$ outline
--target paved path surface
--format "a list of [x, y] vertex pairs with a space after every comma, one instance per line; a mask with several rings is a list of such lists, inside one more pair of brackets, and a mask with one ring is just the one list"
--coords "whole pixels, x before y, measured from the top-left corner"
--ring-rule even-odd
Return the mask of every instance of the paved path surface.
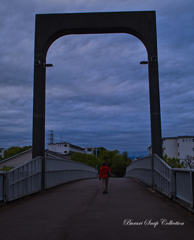
[[[194, 215], [189, 212], [160, 194], [152, 191], [135, 180], [123, 178], [117, 179], [110, 179], [109, 186], [109, 194], [102, 194], [102, 189], [101, 182], [97, 179], [85, 180], [69, 183], [42, 193], [39, 193], [25, 199], [19, 200], [0, 208], [0, 239], [3, 240], [103, 240], [107, 239], [112, 240], [170, 240], [174, 239], [179, 240], [189, 240], [194, 238]], [[161, 225], [161, 219], [166, 219], [169, 223], [171, 219], [175, 223], [176, 221], [185, 225]], [[123, 225], [124, 219], [132, 219], [131, 222], [141, 225]], [[145, 225], [150, 220], [152, 225]]]

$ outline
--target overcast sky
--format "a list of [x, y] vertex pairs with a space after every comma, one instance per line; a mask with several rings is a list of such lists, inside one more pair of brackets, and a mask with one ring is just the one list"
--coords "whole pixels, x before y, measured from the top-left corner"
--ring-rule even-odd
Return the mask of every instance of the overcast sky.
[[[102, 146], [110, 150], [118, 149], [121, 153], [126, 150], [130, 156], [147, 156], [147, 147], [151, 144], [149, 98], [148, 71], [147, 65], [139, 65], [140, 61], [147, 60], [147, 52], [141, 41], [133, 36], [126, 34], [105, 34], [101, 35], [72, 35], [63, 37], [54, 42], [48, 50], [47, 63], [53, 63], [53, 68], [47, 68], [46, 91], [46, 148], [48, 147], [50, 130], [54, 130], [54, 142], [68, 142], [83, 147]], [[156, 10], [159, 72], [161, 111], [162, 137], [173, 137], [185, 135], [194, 135], [194, 17], [194, 0], [166, 0], [162, 1], [156, 0], [73, 0], [0, 0], [0, 119], [0, 147], [32, 145], [33, 80], [35, 14], [46, 13], [108, 12], [113, 11], [133, 11]]]

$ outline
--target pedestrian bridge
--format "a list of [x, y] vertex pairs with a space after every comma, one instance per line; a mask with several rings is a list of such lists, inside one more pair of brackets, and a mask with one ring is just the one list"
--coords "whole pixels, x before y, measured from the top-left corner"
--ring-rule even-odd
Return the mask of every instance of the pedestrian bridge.
[[154, 191], [150, 188], [130, 178], [111, 178], [109, 182], [109, 194], [102, 194], [102, 183], [96, 178], [94, 179], [87, 179], [68, 183], [15, 201], [0, 208], [0, 230], [1, 240], [11, 240], [15, 239], [24, 240], [91, 240], [107, 240], [107, 238], [114, 240], [126, 240], [130, 239], [135, 240], [161, 240], [169, 240], [173, 239], [180, 240], [184, 239], [193, 240], [194, 232], [194, 216], [162, 195]]
[[[156, 156], [150, 156], [136, 161], [126, 169], [126, 174], [124, 178], [109, 178], [109, 194], [102, 194], [102, 183], [98, 180], [96, 170], [84, 164], [71, 161], [58, 161], [50, 159], [46, 159], [45, 178], [45, 191], [41, 191], [41, 158], [37, 158], [3, 175], [3, 179], [4, 193], [3, 197], [8, 203], [0, 208], [0, 235], [2, 240], [22, 239], [58, 239], [72, 240], [93, 239], [140, 239], [193, 239], [194, 233], [194, 215], [181, 207], [171, 200], [177, 196], [184, 198], [192, 207], [192, 197], [189, 191], [191, 184], [183, 189], [180, 187], [180, 175], [182, 180], [190, 180], [193, 176], [193, 171], [171, 169], [166, 165]], [[187, 195], [191, 198], [186, 199]], [[22, 198], [19, 197], [27, 195]]]

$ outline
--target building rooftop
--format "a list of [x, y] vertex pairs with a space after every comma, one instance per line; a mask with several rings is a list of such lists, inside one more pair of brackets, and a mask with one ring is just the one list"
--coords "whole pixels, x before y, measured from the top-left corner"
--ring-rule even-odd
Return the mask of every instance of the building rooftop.
[[63, 154], [56, 152], [51, 151], [49, 150], [45, 150], [45, 154], [46, 154], [52, 157], [53, 155], [53, 157], [57, 157], [67, 160], [71, 160], [71, 157], [69, 156], [67, 156]]
[[51, 145], [64, 144], [68, 144], [75, 147], [78, 147], [84, 150], [84, 148], [70, 143], [64, 142], [60, 143], [62, 142], [58, 143], [50, 143], [47, 145]]
[[164, 137], [161, 139], [171, 139], [184, 138], [194, 138], [194, 136], [190, 136], [186, 135], [185, 136], [171, 137]]

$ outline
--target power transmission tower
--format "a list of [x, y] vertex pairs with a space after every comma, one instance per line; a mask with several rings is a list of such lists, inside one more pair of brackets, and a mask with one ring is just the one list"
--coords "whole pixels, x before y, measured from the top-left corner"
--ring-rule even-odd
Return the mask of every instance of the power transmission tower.
[[50, 132], [49, 137], [50, 135], [49, 140], [50, 140], [49, 144], [53, 144], [54, 142], [54, 137], [53, 130], [49, 130]]

